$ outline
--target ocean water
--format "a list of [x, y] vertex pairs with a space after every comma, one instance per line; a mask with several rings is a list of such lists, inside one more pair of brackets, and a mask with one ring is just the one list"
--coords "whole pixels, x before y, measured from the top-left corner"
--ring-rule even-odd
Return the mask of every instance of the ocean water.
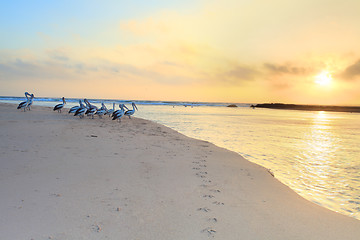
[[[360, 113], [345, 113], [310, 111], [280, 110], [264, 109], [251, 109], [248, 104], [238, 104], [239, 108], [227, 108], [225, 103], [156, 102], [144, 101], [137, 103], [139, 110], [135, 115], [165, 125], [190, 137], [205, 140], [238, 153], [249, 160], [272, 170], [276, 178], [305, 198], [322, 206], [360, 220]], [[44, 98], [34, 102], [34, 105], [53, 106], [61, 100]], [[0, 97], [1, 102], [19, 102], [24, 98], [8, 98]], [[68, 100], [67, 108], [76, 105], [77, 100]], [[106, 100], [105, 104], [110, 108], [115, 100]], [[95, 105], [103, 100], [89, 100]], [[115, 101], [127, 104], [130, 101]]]

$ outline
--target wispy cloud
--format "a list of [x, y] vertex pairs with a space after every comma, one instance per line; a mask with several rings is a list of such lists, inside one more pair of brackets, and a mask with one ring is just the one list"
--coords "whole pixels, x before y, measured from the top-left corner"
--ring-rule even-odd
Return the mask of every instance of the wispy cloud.
[[347, 80], [353, 80], [360, 76], [360, 60], [358, 60], [358, 61], [351, 65], [346, 68], [340, 75], [341, 76]]
[[212, 82], [216, 84], [216, 85], [235, 86], [237, 87], [255, 80], [255, 78], [262, 74], [254, 67], [251, 67], [239, 64], [235, 64], [237, 65], [225, 66], [228, 69], [221, 69], [216, 71], [215, 77]]
[[62, 62], [70, 60], [67, 53], [63, 50], [57, 49], [51, 49], [53, 50], [48, 50], [47, 53], [50, 58], [57, 61], [64, 61]]
[[285, 74], [298, 75], [302, 75], [307, 74], [313, 71], [313, 70], [305, 68], [306, 67], [295, 67], [291, 64], [284, 64], [282, 65], [270, 63], [265, 63], [264, 65], [265, 69], [269, 70], [271, 72], [269, 73], [280, 74]]

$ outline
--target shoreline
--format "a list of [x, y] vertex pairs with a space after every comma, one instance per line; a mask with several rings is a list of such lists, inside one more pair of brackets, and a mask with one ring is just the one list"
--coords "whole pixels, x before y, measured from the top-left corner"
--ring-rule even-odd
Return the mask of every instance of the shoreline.
[[1, 219], [0, 232], [1, 239], [98, 239], [210, 239], [358, 239], [360, 235], [360, 222], [355, 219], [333, 212], [304, 199], [269, 174], [267, 169], [246, 160], [238, 154], [216, 146], [208, 142], [187, 137], [167, 127], [147, 120], [136, 118], [124, 118], [120, 124], [105, 117], [101, 119], [79, 119], [65, 113], [58, 114], [49, 107], [34, 106], [32, 111], [24, 112], [17, 110], [15, 104], [0, 103], [0, 109], [4, 114], [0, 115], [1, 153], [0, 184], [1, 211], [5, 216]]

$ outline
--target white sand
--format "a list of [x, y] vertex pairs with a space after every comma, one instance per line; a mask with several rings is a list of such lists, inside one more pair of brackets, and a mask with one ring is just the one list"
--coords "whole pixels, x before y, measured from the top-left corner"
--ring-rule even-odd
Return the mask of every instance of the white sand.
[[186, 137], [173, 130], [146, 120], [135, 118], [131, 119], [125, 118], [119, 123], [108, 119], [79, 119], [67, 114], [54, 112], [49, 108], [35, 106], [32, 111], [24, 112], [17, 110], [15, 105], [0, 103], [0, 110], [0, 240], [26, 239], [52, 239], [188, 239], [277, 239], [291, 240], [298, 239], [360, 239], [360, 221], [331, 211], [307, 201], [271, 176], [266, 169], [247, 161], [236, 153], [217, 147], [210, 143]]

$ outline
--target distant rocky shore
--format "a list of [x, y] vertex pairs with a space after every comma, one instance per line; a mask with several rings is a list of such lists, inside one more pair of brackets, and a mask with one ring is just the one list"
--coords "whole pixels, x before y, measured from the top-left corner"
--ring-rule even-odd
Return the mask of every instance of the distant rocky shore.
[[281, 109], [296, 110], [317, 111], [325, 111], [344, 112], [360, 112], [360, 107], [354, 106], [338, 106], [318, 105], [301, 105], [293, 104], [273, 103], [265, 103], [263, 104], [259, 104], [253, 105], [250, 107], [255, 108], [262, 108]]

